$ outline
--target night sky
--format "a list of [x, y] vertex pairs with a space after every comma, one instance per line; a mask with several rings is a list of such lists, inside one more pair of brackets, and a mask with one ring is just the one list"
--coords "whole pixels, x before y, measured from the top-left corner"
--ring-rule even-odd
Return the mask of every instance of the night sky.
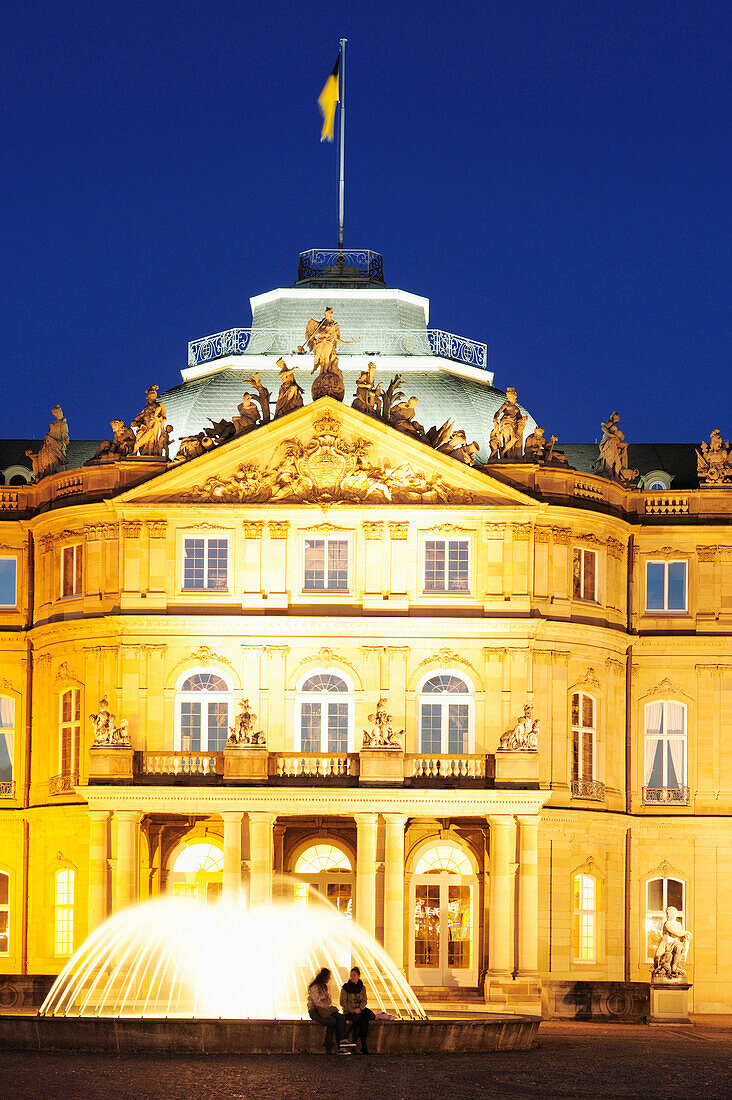
[[522, 402], [563, 441], [592, 441], [614, 407], [629, 441], [701, 441], [716, 425], [732, 436], [728, 374], [730, 362], [730, 6], [693, 0], [470, 3], [253, 3], [6, 0], [0, 12], [1, 45], [3, 405], [0, 436], [43, 436], [55, 401], [62, 403], [73, 439], [105, 437], [111, 416], [136, 416], [148, 384], [177, 385], [191, 339], [250, 323], [248, 296], [295, 282], [299, 251], [336, 244], [337, 145], [321, 145], [317, 96], [335, 60], [340, 35], [348, 36], [346, 245], [382, 251], [387, 283], [431, 298], [431, 325], [486, 342], [497, 387], [515, 386]]

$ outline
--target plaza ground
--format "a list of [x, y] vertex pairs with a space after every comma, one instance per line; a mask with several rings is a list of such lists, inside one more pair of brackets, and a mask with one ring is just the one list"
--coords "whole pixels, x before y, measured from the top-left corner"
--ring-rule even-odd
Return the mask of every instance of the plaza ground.
[[50, 1100], [75, 1096], [139, 1100], [220, 1100], [277, 1100], [318, 1094], [326, 1100], [350, 1097], [385, 1100], [453, 1100], [476, 1097], [526, 1098], [574, 1097], [713, 1098], [732, 1096], [732, 1020], [715, 1017], [685, 1028], [547, 1022], [541, 1025], [539, 1047], [532, 1052], [421, 1056], [330, 1057], [320, 1056], [158, 1056], [79, 1053], [3, 1053], [3, 1093], [11, 1100]]

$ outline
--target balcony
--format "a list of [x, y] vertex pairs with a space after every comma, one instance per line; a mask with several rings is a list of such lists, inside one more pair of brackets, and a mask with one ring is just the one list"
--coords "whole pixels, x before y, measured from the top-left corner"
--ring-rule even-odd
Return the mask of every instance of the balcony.
[[493, 785], [494, 770], [490, 765], [494, 763], [494, 758], [483, 755], [428, 755], [418, 754], [405, 757], [405, 784], [414, 788], [445, 787], [474, 787], [485, 788]]
[[669, 788], [657, 788], [643, 787], [643, 804], [653, 806], [665, 806], [669, 805], [682, 806], [687, 806], [689, 803], [689, 787]]
[[359, 754], [318, 754], [312, 753], [290, 754], [269, 753], [268, 769], [269, 781], [272, 785], [349, 786], [357, 786], [360, 769]]
[[223, 752], [208, 753], [198, 752], [173, 753], [167, 752], [141, 752], [138, 772], [141, 782], [159, 783], [214, 784], [220, 782], [223, 775]]
[[605, 785], [601, 781], [578, 779], [571, 782], [571, 798], [576, 799], [600, 802], [604, 802], [605, 796]]
[[64, 794], [75, 793], [75, 788], [79, 781], [79, 777], [78, 773], [69, 773], [52, 777], [49, 781], [49, 794], [53, 796]]

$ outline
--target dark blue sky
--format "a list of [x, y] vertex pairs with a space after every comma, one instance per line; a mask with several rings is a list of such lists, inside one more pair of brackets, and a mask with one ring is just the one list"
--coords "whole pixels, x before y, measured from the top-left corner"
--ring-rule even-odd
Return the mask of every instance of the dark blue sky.
[[0, 12], [3, 174], [1, 309], [4, 351], [2, 437], [44, 434], [54, 402], [61, 401], [74, 438], [105, 436], [115, 414], [129, 420], [142, 406], [147, 384], [177, 385], [188, 340], [250, 322], [248, 296], [295, 281], [299, 250], [336, 243], [336, 146], [320, 145], [316, 98], [335, 59], [340, 34], [349, 37], [346, 244], [383, 251], [387, 283], [430, 297], [432, 325], [487, 342], [496, 386], [516, 385], [521, 401], [563, 441], [593, 440], [609, 411], [617, 407], [628, 440], [698, 441], [717, 425], [732, 436], [730, 396], [730, 5], [667, 0], [482, 3], [229, 3], [6, 0]]

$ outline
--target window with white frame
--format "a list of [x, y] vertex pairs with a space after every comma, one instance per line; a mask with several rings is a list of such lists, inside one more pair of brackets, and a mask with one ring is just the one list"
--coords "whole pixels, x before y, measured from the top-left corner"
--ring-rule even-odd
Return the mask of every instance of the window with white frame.
[[572, 781], [593, 781], [596, 777], [595, 773], [596, 737], [597, 732], [596, 721], [597, 708], [596, 701], [592, 696], [583, 692], [576, 692], [572, 694], [571, 718], [573, 741], [572, 766]]
[[9, 889], [10, 885], [9, 874], [0, 871], [0, 956], [9, 954], [10, 920]]
[[179, 684], [176, 696], [176, 748], [183, 752], [209, 752], [222, 751], [225, 747], [228, 735], [231, 698], [231, 685], [220, 671], [200, 670], [185, 674]]
[[74, 913], [75, 871], [71, 869], [63, 869], [55, 873], [55, 956], [68, 956], [74, 953]]
[[348, 559], [349, 543], [346, 537], [328, 537], [324, 538], [306, 537], [304, 541], [304, 570], [303, 589], [310, 592], [325, 591], [341, 592], [348, 590]]
[[472, 752], [474, 707], [472, 690], [464, 678], [453, 672], [434, 673], [423, 682], [419, 696], [420, 753], [439, 754], [464, 755]]
[[13, 797], [13, 775], [15, 731], [15, 701], [7, 696], [0, 696], [0, 797]]
[[469, 589], [469, 540], [465, 538], [426, 538], [424, 542], [424, 592], [468, 593]]
[[61, 555], [61, 597], [67, 597], [81, 595], [83, 588], [83, 548], [81, 544], [73, 544], [62, 548]]
[[646, 884], [646, 909], [645, 926], [646, 962], [652, 962], [658, 945], [662, 936], [662, 927], [665, 920], [667, 907], [672, 906], [677, 910], [677, 916], [683, 927], [685, 923], [685, 883], [681, 879], [660, 877], [649, 880]]
[[15, 608], [17, 605], [17, 558], [13, 556], [0, 556], [0, 608]]
[[299, 751], [309, 753], [329, 752], [334, 753], [346, 753], [351, 750], [353, 743], [353, 692], [345, 678], [336, 670], [324, 670], [312, 673], [302, 682], [298, 692], [297, 708], [299, 728]]
[[573, 598], [587, 601], [596, 602], [597, 598], [597, 552], [581, 547], [575, 547], [573, 554]]
[[682, 612], [687, 610], [687, 562], [683, 560], [667, 560], [654, 559], [646, 561], [646, 612]]
[[183, 543], [183, 569], [182, 588], [187, 591], [223, 591], [227, 589], [228, 581], [228, 538], [184, 538]]
[[596, 962], [597, 954], [598, 880], [592, 875], [580, 872], [573, 877], [573, 961], [578, 962]]
[[79, 766], [80, 737], [81, 723], [81, 693], [79, 688], [71, 688], [61, 694], [59, 700], [59, 772], [61, 776], [73, 777], [78, 776]]
[[645, 736], [644, 785], [646, 797], [653, 797], [649, 792], [664, 790], [682, 791], [686, 787], [687, 765], [687, 734], [686, 723], [687, 709], [685, 705], [674, 701], [663, 700], [649, 703], [645, 705]]

